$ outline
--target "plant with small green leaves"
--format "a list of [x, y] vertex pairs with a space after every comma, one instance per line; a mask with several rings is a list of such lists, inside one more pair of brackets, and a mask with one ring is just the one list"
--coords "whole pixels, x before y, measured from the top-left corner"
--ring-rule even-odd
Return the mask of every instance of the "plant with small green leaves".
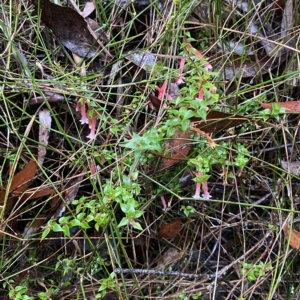
[[[226, 166], [227, 168], [235, 166], [238, 166], [241, 172], [249, 160], [249, 153], [246, 147], [242, 144], [238, 144], [234, 146], [236, 155], [233, 161], [228, 160], [228, 144], [224, 143], [216, 144], [212, 147], [208, 144], [199, 141], [200, 147], [199, 145], [197, 151], [199, 155], [192, 157], [194, 158], [189, 159], [188, 164], [190, 166], [196, 170], [196, 175], [194, 179], [193, 179], [196, 183], [196, 191], [193, 197], [197, 199], [198, 198], [208, 199], [212, 197], [211, 196], [208, 190], [208, 184], [207, 182], [210, 177], [210, 173], [213, 165], [219, 165], [223, 167]], [[202, 185], [204, 193], [200, 196], [201, 185]]]
[[34, 297], [26, 295], [26, 294], [28, 291], [28, 289], [27, 284], [23, 283], [16, 286], [12, 289], [10, 289], [8, 294], [10, 298], [10, 299], [19, 300], [33, 300], [34, 298]]
[[187, 296], [186, 293], [185, 289], [179, 296], [175, 298], [173, 296], [172, 300], [176, 300], [174, 299], [179, 300], [177, 299], [184, 300], [188, 300], [190, 299], [199, 300], [202, 294], [200, 291], [196, 293], [191, 296]]
[[199, 300], [199, 298], [202, 294], [202, 292], [198, 291], [200, 292], [195, 293], [192, 297], [192, 299], [197, 300]]
[[187, 217], [194, 213], [195, 211], [195, 209], [191, 206], [187, 205], [189, 206], [182, 205], [180, 208], [180, 209], [186, 216]]
[[248, 281], [251, 282], [255, 281], [258, 277], [264, 277], [268, 271], [272, 270], [272, 267], [271, 262], [265, 263], [264, 264], [261, 260], [259, 263], [260, 264], [255, 264], [243, 262], [240, 263], [242, 271], [242, 274], [246, 276]]
[[285, 113], [285, 108], [281, 106], [277, 103], [272, 103], [272, 109], [267, 108], [259, 112], [259, 114], [263, 117], [264, 121], [266, 121], [273, 117], [274, 118], [278, 121], [279, 121], [280, 115]]
[[46, 292], [42, 292], [38, 293], [38, 296], [40, 300], [47, 300], [52, 298], [52, 296], [54, 296], [58, 294], [59, 290], [60, 289], [48, 288]]
[[92, 222], [94, 227], [97, 231], [101, 227], [106, 226], [110, 221], [110, 210], [113, 209], [112, 204], [117, 202], [125, 215], [118, 225], [120, 227], [129, 225], [136, 229], [142, 230], [141, 225], [135, 220], [143, 215], [144, 211], [139, 209], [138, 208], [142, 205], [135, 198], [140, 192], [140, 185], [131, 179], [137, 179], [137, 175], [134, 171], [131, 177], [124, 175], [120, 184], [114, 187], [109, 180], [103, 187], [103, 195], [98, 199], [91, 199], [91, 200], [84, 196], [77, 200], [73, 200], [72, 204], [76, 206], [74, 217], [70, 216], [63, 216], [58, 219], [58, 221], [54, 220], [49, 220], [46, 225], [42, 234], [42, 240], [52, 231], [55, 232], [61, 232], [68, 237], [70, 237], [70, 229], [77, 226], [82, 229], [86, 229], [91, 228]]
[[245, 167], [249, 160], [249, 152], [245, 146], [239, 143], [237, 143], [234, 147], [236, 150], [236, 154], [237, 154], [234, 159], [233, 164], [239, 168], [239, 173], [241, 173], [242, 172], [244, 167]]
[[106, 294], [108, 289], [109, 290], [116, 289], [115, 275], [116, 274], [112, 273], [106, 278], [101, 280], [100, 289], [99, 287], [98, 294], [96, 294], [96, 299], [98, 299], [103, 298]]
[[279, 226], [274, 225], [272, 224], [268, 224], [268, 229], [272, 230], [277, 234], [278, 234], [280, 230]]
[[153, 127], [147, 132], [146, 132], [142, 135], [135, 133], [132, 134], [132, 139], [126, 141], [122, 146], [126, 148], [129, 148], [133, 150], [136, 157], [144, 153], [149, 150], [153, 151], [162, 152], [162, 148], [163, 134], [159, 133], [157, 129]]

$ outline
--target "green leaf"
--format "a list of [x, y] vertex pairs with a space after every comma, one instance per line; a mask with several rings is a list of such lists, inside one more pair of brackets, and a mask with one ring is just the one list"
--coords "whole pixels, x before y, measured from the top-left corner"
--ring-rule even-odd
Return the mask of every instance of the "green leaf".
[[250, 272], [250, 273], [247, 277], [250, 282], [255, 281], [257, 279], [254, 273], [255, 272]]
[[142, 216], [144, 213], [144, 211], [140, 210], [135, 210], [134, 213], [134, 218], [138, 218]]
[[69, 221], [70, 217], [68, 216], [64, 216], [59, 218], [59, 222], [60, 224], [67, 223]]
[[141, 226], [138, 222], [134, 222], [133, 227], [138, 230], [142, 231], [143, 230]]
[[82, 220], [80, 227], [84, 229], [87, 229], [92, 227], [87, 223], [88, 222], [83, 221]]
[[202, 118], [204, 120], [206, 120], [207, 116], [207, 112], [206, 109], [202, 108], [203, 109], [199, 109], [197, 112], [197, 115], [195, 116]]
[[73, 219], [71, 222], [71, 227], [80, 226], [81, 225], [81, 221], [77, 219]]
[[81, 220], [85, 217], [85, 213], [83, 212], [81, 213], [80, 213], [75, 217], [79, 220]]
[[63, 227], [62, 228], [65, 235], [65, 236], [70, 237], [70, 230], [68, 225], [63, 225]]
[[92, 215], [88, 215], [86, 219], [87, 222], [89, 223], [94, 220], [94, 216]]
[[42, 233], [42, 237], [41, 240], [44, 240], [50, 232], [52, 230], [49, 228], [45, 228]]
[[129, 223], [129, 219], [125, 217], [123, 217], [123, 218], [118, 225], [118, 227], [120, 227], [127, 226]]
[[188, 130], [190, 126], [190, 120], [188, 119], [184, 120], [182, 122], [182, 131], [184, 131], [184, 132]]
[[185, 112], [183, 116], [183, 119], [189, 119], [193, 117], [194, 115], [193, 111], [189, 110], [185, 111]]
[[53, 231], [56, 232], [63, 232], [63, 229], [59, 224], [55, 223], [53, 225]]
[[121, 210], [126, 214], [129, 210], [130, 208], [127, 204], [123, 203], [121, 203], [120, 206]]

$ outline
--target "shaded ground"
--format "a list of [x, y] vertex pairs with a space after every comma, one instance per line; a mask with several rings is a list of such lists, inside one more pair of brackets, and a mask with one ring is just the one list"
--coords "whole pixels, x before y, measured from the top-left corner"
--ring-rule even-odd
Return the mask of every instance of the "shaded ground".
[[[89, 16], [99, 27], [94, 33], [75, 10], [82, 11], [85, 3], [62, 3], [74, 10], [62, 10], [44, 0], [40, 3], [1, 3], [0, 75], [2, 88], [0, 101], [1, 229], [1, 299], [92, 299], [104, 297], [108, 299], [299, 299], [298, 234], [284, 225], [290, 220], [290, 226], [296, 229], [299, 216], [298, 102], [292, 103], [293, 109], [278, 103], [296, 101], [299, 96], [298, 45], [298, 2], [264, 1], [255, 6], [242, 2], [236, 5], [230, 1], [199, 1], [148, 3], [98, 3]], [[198, 192], [194, 179], [199, 181], [200, 197], [192, 198]], [[87, 58], [83, 62], [69, 50]], [[272, 103], [268, 111], [261, 103]], [[94, 35], [101, 31], [99, 44]], [[181, 69], [184, 79], [179, 82]], [[209, 63], [215, 73], [210, 73]]]

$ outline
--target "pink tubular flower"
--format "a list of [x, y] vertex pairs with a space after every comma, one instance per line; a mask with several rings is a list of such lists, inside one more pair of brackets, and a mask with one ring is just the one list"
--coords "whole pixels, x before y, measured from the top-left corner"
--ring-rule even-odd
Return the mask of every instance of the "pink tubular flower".
[[76, 111], [80, 111], [81, 115], [80, 123], [83, 124], [89, 124], [90, 132], [87, 138], [92, 139], [96, 138], [95, 137], [96, 125], [97, 116], [94, 110], [89, 110], [88, 115], [87, 112], [87, 105], [84, 99], [81, 99], [77, 102], [76, 107]]
[[[196, 182], [196, 190], [194, 196], [192, 197], [198, 199], [200, 198], [201, 184], [198, 182]], [[202, 177], [202, 175], [201, 171], [198, 171], [197, 174], [198, 177]]]
[[163, 211], [167, 211], [167, 206], [166, 201], [163, 195], [159, 198], [161, 198], [162, 205], [163, 207]]
[[89, 163], [91, 175], [91, 176], [95, 181], [97, 178], [97, 172], [101, 171], [100, 170], [100, 166], [95, 164], [94, 160], [92, 158]]
[[[196, 190], [194, 195], [193, 198], [197, 199], [201, 198], [206, 199], [206, 200], [211, 198], [211, 196], [208, 190], [208, 183], [209, 182], [205, 181], [202, 183], [203, 193], [200, 197], [201, 185], [201, 183], [197, 182], [196, 183]], [[201, 177], [200, 178], [203, 176], [201, 171], [197, 171], [197, 177]]]
[[82, 104], [82, 100], [79, 100], [76, 105], [76, 111], [80, 111], [81, 115], [80, 123], [83, 124], [87, 124], [89, 123], [88, 120], [86, 113], [86, 104], [83, 102]]
[[88, 122], [90, 130], [90, 132], [88, 136], [86, 137], [90, 139], [91, 139], [91, 140], [95, 138], [96, 124], [96, 114], [93, 112], [91, 116], [88, 117]]
[[[188, 51], [192, 50], [196, 56], [197, 56], [201, 59], [199, 60], [205, 60], [205, 59], [201, 52], [195, 48], [189, 43], [188, 44], [186, 40], [187, 39], [184, 39], [184, 43], [187, 43], [186, 46], [186, 50]], [[212, 70], [212, 66], [211, 64], [207, 62], [205, 65], [205, 69], [208, 71]]]
[[211, 197], [211, 196], [208, 190], [208, 182], [206, 181], [204, 181], [202, 185], [203, 189], [204, 194], [203, 192], [202, 197], [204, 199], [210, 199]]
[[179, 68], [179, 76], [176, 82], [177, 85], [179, 85], [183, 83], [184, 83], [183, 75], [183, 71], [186, 59], [184, 58], [183, 57], [180, 61]]

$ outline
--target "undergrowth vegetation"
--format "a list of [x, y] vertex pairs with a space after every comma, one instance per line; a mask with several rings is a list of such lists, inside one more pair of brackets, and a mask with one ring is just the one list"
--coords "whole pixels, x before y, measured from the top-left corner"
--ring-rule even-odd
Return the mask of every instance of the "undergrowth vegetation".
[[[89, 16], [98, 26], [95, 32], [103, 35], [95, 53], [89, 50], [82, 59], [69, 49], [75, 33], [76, 52], [88, 39], [75, 24], [85, 6], [85, 1], [61, 1], [59, 5], [68, 6], [79, 13], [70, 18], [54, 6], [48, 6], [47, 1], [0, 1], [0, 35], [0, 202], [1, 208], [0, 299], [268, 299], [299, 299], [299, 260], [300, 238], [296, 230], [300, 211], [299, 180], [299, 99], [299, 4], [295, 1], [149, 1], [95, 1]], [[60, 26], [63, 20], [71, 20], [69, 27]], [[56, 20], [45, 19], [50, 15]]]

